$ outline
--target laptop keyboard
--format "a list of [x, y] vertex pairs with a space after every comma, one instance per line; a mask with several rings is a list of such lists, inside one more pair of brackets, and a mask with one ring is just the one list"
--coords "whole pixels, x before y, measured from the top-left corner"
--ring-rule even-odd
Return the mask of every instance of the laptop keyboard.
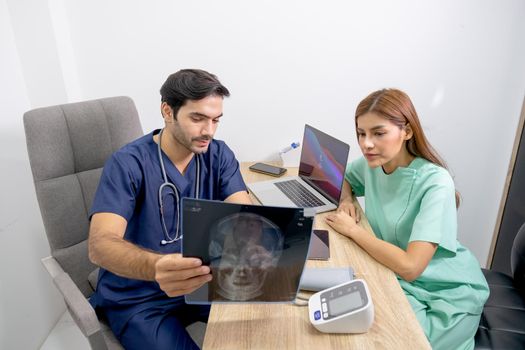
[[291, 201], [299, 207], [305, 208], [308, 207], [316, 207], [325, 204], [315, 196], [302, 185], [302, 184], [295, 180], [289, 180], [287, 181], [273, 183], [291, 200]]

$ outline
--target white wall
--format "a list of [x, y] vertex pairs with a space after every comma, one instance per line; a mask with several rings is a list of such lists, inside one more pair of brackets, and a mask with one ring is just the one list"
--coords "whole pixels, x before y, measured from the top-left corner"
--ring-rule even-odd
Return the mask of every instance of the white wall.
[[154, 3], [130, 4], [124, 1], [67, 2], [72, 42], [78, 65], [79, 80], [86, 98], [123, 94], [132, 95], [137, 105], [146, 131], [160, 125], [158, 89], [168, 74], [184, 67], [201, 67], [216, 73], [231, 90], [232, 96], [228, 102], [218, 137], [227, 140], [241, 160], [266, 159], [288, 143], [301, 137], [303, 123], [310, 123], [352, 144], [351, 160], [360, 155], [354, 136], [353, 113], [358, 102], [370, 92], [383, 87], [397, 87], [406, 91], [412, 98], [430, 140], [448, 162], [464, 201], [459, 213], [460, 240], [472, 249], [483, 265], [486, 261], [525, 88], [525, 3], [520, 0], [490, 1], [467, 0], [426, 1], [372, 1], [366, 2], [320, 1], [232, 1], [186, 2], [158, 1]]
[[[303, 123], [309, 123], [351, 144], [351, 160], [361, 155], [354, 137], [353, 114], [357, 103], [371, 91], [384, 87], [399, 87], [411, 96], [430, 140], [448, 162], [464, 202], [459, 211], [460, 239], [485, 265], [525, 90], [525, 2], [518, 0], [371, 1], [365, 2], [328, 1], [209, 1], [189, 2], [161, 0], [146, 2], [113, 1], [8, 0], [17, 49], [7, 48], [13, 60], [1, 66], [11, 74], [22, 71], [26, 87], [19, 90], [21, 97], [27, 96], [25, 104], [9, 102], [7, 114], [1, 121], [10, 125], [0, 143], [0, 149], [13, 148], [11, 143], [24, 144], [19, 122], [22, 109], [36, 106], [116, 95], [129, 95], [135, 100], [146, 132], [161, 125], [158, 90], [168, 74], [182, 68], [193, 67], [204, 68], [218, 75], [233, 94], [225, 105], [225, 114], [217, 136], [227, 141], [241, 160], [269, 159], [284, 145], [301, 138]], [[20, 162], [19, 177], [12, 179], [3, 175], [2, 183], [25, 181], [26, 198], [18, 205], [32, 206], [24, 224], [41, 228], [24, 148], [20, 146], [16, 160]], [[27, 254], [22, 247], [10, 254]], [[1, 228], [11, 223], [2, 216]], [[40, 236], [41, 250], [48, 248]], [[33, 41], [39, 35], [44, 43]], [[26, 300], [28, 295], [20, 294], [20, 300]]]
[[[26, 148], [22, 120], [22, 116], [33, 104], [33, 99], [44, 103], [51, 101], [60, 102], [52, 97], [56, 92], [49, 92], [45, 87], [36, 83], [40, 73], [36, 74], [32, 69], [39, 63], [35, 58], [29, 59], [31, 68], [23, 64], [19, 52], [26, 52], [30, 45], [23, 49], [16, 45], [13, 22], [6, 1], [1, 0], [0, 5], [0, 160], [1, 167], [0, 198], [0, 349], [37, 349], [65, 309], [62, 300], [40, 262], [40, 258], [49, 255], [49, 248], [43, 230], [42, 222], [37, 203]], [[47, 76], [47, 86], [53, 86], [49, 71], [41, 73]], [[29, 73], [32, 79], [24, 79], [24, 73]], [[40, 35], [34, 35], [33, 39], [38, 39]], [[27, 87], [29, 82], [33, 87]], [[45, 65], [40, 68], [45, 70]]]

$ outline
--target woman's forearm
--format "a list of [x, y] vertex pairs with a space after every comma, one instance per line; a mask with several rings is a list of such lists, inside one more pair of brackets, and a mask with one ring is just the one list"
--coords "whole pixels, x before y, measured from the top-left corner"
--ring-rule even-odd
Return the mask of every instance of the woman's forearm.
[[382, 240], [371, 234], [361, 227], [357, 227], [355, 234], [351, 234], [351, 238], [372, 257], [393, 271], [403, 279], [410, 282], [418, 278], [428, 265], [436, 249], [436, 245], [429, 242], [413, 242], [409, 244], [409, 248], [406, 251], [388, 242]]

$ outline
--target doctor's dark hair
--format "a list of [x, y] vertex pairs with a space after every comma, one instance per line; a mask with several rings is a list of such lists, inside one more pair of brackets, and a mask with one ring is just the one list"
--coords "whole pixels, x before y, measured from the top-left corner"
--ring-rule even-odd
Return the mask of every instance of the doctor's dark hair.
[[185, 104], [187, 100], [199, 100], [212, 95], [223, 97], [231, 96], [229, 90], [223, 85], [220, 82], [216, 76], [203, 70], [197, 69], [184, 69], [170, 75], [160, 89], [161, 98], [161, 102], [165, 102], [173, 109], [173, 113], [175, 120], [177, 115], [179, 108]]
[[[448, 170], [447, 165], [430, 144], [424, 133], [417, 113], [408, 95], [402, 91], [397, 89], [383, 89], [371, 93], [357, 105], [355, 116], [355, 123], [357, 132], [357, 121], [360, 116], [370, 112], [374, 113], [390, 121], [401, 129], [405, 129], [409, 125], [414, 135], [406, 142], [406, 147], [409, 153], [414, 156], [423, 158], [443, 168]], [[455, 192], [456, 207], [460, 206], [460, 195], [458, 191]]]

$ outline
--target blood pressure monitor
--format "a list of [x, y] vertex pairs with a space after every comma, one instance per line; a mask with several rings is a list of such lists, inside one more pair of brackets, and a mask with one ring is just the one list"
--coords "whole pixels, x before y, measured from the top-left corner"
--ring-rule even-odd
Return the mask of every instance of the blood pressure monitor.
[[374, 309], [371, 297], [367, 286], [364, 280], [360, 279], [355, 279], [318, 292], [312, 295], [309, 300], [309, 317], [311, 322], [315, 328], [322, 332], [329, 333], [363, 333], [367, 331], [373, 323], [374, 317]]

